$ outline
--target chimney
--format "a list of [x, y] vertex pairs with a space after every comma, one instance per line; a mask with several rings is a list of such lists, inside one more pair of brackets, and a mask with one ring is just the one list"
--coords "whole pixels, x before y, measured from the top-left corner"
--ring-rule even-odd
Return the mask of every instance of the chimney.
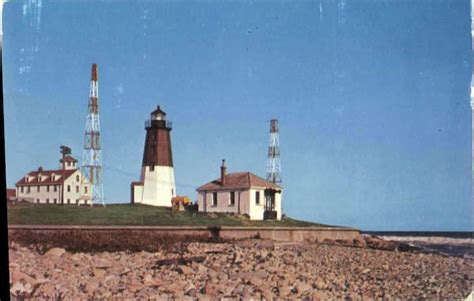
[[223, 159], [222, 162], [222, 164], [220, 168], [221, 168], [221, 185], [224, 186], [225, 184], [226, 168], [225, 163], [225, 159]]

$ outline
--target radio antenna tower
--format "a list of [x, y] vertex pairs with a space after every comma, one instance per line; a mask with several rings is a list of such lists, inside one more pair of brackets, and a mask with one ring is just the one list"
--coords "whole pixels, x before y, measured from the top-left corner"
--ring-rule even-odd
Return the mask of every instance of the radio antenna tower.
[[102, 161], [100, 141], [100, 131], [99, 108], [98, 77], [98, 67], [96, 63], [92, 65], [89, 97], [87, 118], [85, 132], [85, 137], [83, 157], [83, 164], [82, 169], [83, 175], [88, 181], [91, 187], [91, 207], [95, 204], [101, 204], [105, 206], [104, 200], [102, 176]]
[[268, 149], [267, 174], [266, 180], [276, 184], [280, 184], [282, 182], [281, 175], [280, 157], [279, 142], [279, 135], [278, 120], [273, 118], [270, 122], [269, 146]]

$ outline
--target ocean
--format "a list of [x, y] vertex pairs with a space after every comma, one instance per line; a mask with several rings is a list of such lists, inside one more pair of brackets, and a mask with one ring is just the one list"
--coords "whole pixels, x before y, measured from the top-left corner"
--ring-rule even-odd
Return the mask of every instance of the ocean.
[[419, 248], [421, 252], [439, 254], [447, 256], [456, 256], [474, 259], [474, 232], [445, 232], [411, 231], [361, 231], [362, 234], [374, 235], [386, 240], [392, 240], [408, 244]]

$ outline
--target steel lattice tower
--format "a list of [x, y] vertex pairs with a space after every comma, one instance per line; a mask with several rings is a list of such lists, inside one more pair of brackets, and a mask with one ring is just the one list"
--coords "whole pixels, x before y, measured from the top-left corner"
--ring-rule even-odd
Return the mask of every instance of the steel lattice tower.
[[100, 141], [100, 131], [99, 108], [98, 77], [98, 67], [96, 63], [92, 65], [89, 97], [87, 118], [85, 132], [85, 137], [83, 157], [83, 164], [82, 169], [84, 177], [88, 180], [91, 186], [91, 205], [100, 203], [105, 206], [103, 190], [102, 167], [102, 161]]
[[266, 179], [271, 182], [278, 184], [282, 183], [281, 174], [280, 158], [279, 141], [279, 135], [278, 120], [273, 118], [270, 122], [270, 128], [269, 141], [268, 154], [267, 171], [267, 175]]

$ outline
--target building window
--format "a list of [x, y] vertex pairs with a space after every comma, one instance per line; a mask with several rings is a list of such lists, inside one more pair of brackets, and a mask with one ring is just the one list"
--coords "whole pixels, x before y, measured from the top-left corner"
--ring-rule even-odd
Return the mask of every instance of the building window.
[[80, 200], [76, 199], [76, 205], [79, 205], [79, 201]]
[[54, 203], [56, 204], [57, 203], [57, 199], [55, 197], [54, 199]]
[[235, 204], [235, 192], [233, 191], [231, 192], [230, 193], [229, 206], [234, 206]]
[[69, 184], [67, 187], [67, 192], [70, 192], [71, 190], [71, 188]]
[[217, 192], [213, 192], [212, 195], [212, 206], [217, 206], [217, 202], [218, 204], [217, 200], [218, 194]]
[[67, 166], [71, 166], [71, 162], [67, 162]]
[[214, 206], [217, 206], [217, 192], [213, 192], [212, 197], [212, 204], [210, 205]]
[[68, 205], [70, 203], [70, 199], [68, 197], [67, 201]]
[[80, 179], [79, 175], [76, 175], [76, 181], [79, 182], [80, 180]]
[[24, 187], [20, 187], [21, 194], [22, 193], [24, 192]]
[[88, 187], [86, 186], [84, 186], [84, 193], [87, 193], [88, 191]]
[[39, 203], [39, 199], [36, 199], [36, 203], [40, 204]]
[[84, 202], [86, 206], [88, 203], [88, 201], [86, 200]]
[[30, 187], [28, 185], [27, 189], [27, 193], [30, 193]]
[[79, 186], [77, 184], [76, 189], [76, 193], [79, 193]]
[[54, 185], [54, 192], [57, 192], [57, 185]]
[[154, 165], [151, 165], [149, 168], [150, 171], [154, 171]]
[[50, 190], [50, 186], [48, 184], [46, 187], [47, 192], [51, 191]]
[[[49, 199], [46, 199], [46, 204], [49, 204]], [[37, 202], [39, 202], [39, 199], [37, 199]]]
[[260, 191], [256, 191], [255, 198], [256, 205], [259, 205], [260, 203]]
[[40, 192], [40, 186], [37, 186], [37, 192]]

